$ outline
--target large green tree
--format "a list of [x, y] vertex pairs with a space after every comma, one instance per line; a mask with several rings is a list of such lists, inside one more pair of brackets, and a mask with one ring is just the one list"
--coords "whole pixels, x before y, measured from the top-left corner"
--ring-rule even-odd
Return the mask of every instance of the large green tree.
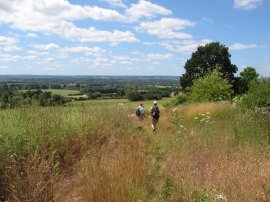
[[223, 45], [218, 42], [212, 42], [203, 46], [199, 46], [195, 52], [193, 52], [191, 58], [186, 62], [184, 67], [186, 71], [180, 78], [180, 83], [184, 91], [188, 87], [192, 86], [193, 82], [198, 79], [203, 77], [214, 70], [214, 69], [218, 69], [222, 77], [226, 79], [231, 83], [233, 83], [234, 77], [234, 73], [236, 73], [237, 69], [236, 65], [232, 64], [230, 58], [231, 56], [227, 47]]

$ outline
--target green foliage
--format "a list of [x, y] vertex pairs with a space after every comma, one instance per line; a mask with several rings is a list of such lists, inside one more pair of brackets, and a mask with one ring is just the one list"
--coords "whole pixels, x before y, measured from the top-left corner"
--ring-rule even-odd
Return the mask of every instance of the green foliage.
[[240, 73], [241, 78], [248, 81], [249, 82], [253, 80], [257, 80], [259, 76], [259, 74], [257, 73], [255, 68], [249, 67], [247, 67], [241, 72]]
[[240, 77], [235, 78], [234, 85], [235, 94], [242, 94], [247, 92], [249, 88], [249, 86], [252, 81], [256, 81], [257, 83], [259, 75], [254, 68], [250, 67], [246, 67], [241, 73], [240, 71]]
[[253, 81], [251, 81], [248, 93], [247, 94], [247, 95], [242, 98], [242, 105], [248, 108], [261, 107], [270, 107], [270, 79], [268, 78], [269, 79], [264, 79], [259, 82]]
[[164, 185], [162, 187], [161, 191], [159, 195], [159, 197], [165, 201], [168, 201], [172, 195], [173, 190], [175, 185], [174, 186], [174, 182], [172, 178], [170, 177], [166, 177], [166, 179]]
[[61, 95], [53, 94], [50, 92], [44, 92], [40, 90], [22, 92], [18, 92], [10, 90], [1, 90], [0, 93], [0, 107], [5, 109], [7, 108], [11, 108], [27, 106], [35, 105], [44, 106], [53, 106], [64, 105], [67, 101], [68, 103], [69, 99], [62, 96]]
[[126, 94], [126, 98], [130, 101], [139, 101], [143, 100], [142, 94], [141, 96], [140, 93], [136, 90], [128, 89], [130, 90], [127, 90]]
[[190, 88], [190, 92], [188, 98], [189, 102], [197, 102], [212, 101], [214, 102], [223, 100], [227, 100], [231, 97], [232, 93], [232, 89], [231, 91], [232, 86], [227, 80], [222, 78], [217, 70], [214, 70], [213, 72], [198, 80], [194, 82], [194, 85]]
[[174, 106], [182, 104], [188, 101], [186, 100], [188, 99], [186, 94], [182, 93], [180, 94], [179, 94], [172, 100], [171, 105]]
[[203, 190], [201, 191], [194, 191], [192, 195], [192, 198], [193, 196], [195, 202], [209, 202], [214, 201], [215, 197], [215, 195], [208, 190]]
[[212, 42], [203, 46], [199, 46], [196, 51], [192, 53], [191, 59], [187, 60], [187, 61], [184, 67], [186, 71], [180, 78], [180, 83], [183, 89], [184, 90], [193, 85], [193, 81], [203, 77], [215, 69], [219, 69], [222, 77], [228, 79], [229, 82], [232, 82], [234, 79], [234, 73], [236, 73], [237, 69], [236, 65], [232, 64], [230, 58], [231, 56], [229, 52], [227, 47], [223, 45], [218, 42]]
[[[22, 198], [16, 198], [17, 201], [52, 201], [43, 199], [46, 194], [52, 194], [47, 192], [51, 186], [51, 181], [59, 174], [71, 168], [74, 162], [79, 160], [83, 151], [90, 148], [96, 143], [97, 139], [101, 138], [100, 134], [112, 134], [121, 136], [125, 135], [131, 130], [129, 120], [127, 116], [127, 111], [114, 107], [105, 108], [104, 107], [91, 107], [69, 108], [57, 107], [53, 108], [49, 107], [21, 108], [13, 110], [0, 110], [0, 117], [1, 120], [0, 129], [0, 201], [15, 201], [13, 200], [5, 200], [3, 193], [7, 192], [10, 196], [14, 194], [14, 198], [21, 194], [27, 194], [28, 198], [35, 197], [35, 200], [26, 200]], [[107, 110], [111, 112], [110, 116], [104, 116]]]

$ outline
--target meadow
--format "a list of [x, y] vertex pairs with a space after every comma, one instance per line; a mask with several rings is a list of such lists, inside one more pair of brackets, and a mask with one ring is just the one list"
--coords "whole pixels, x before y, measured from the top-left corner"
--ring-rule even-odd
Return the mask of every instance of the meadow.
[[[150, 126], [151, 122], [148, 113], [145, 120], [139, 122], [134, 115], [135, 111], [140, 102], [131, 102], [119, 100], [100, 100], [81, 102], [73, 102], [65, 107], [37, 107], [0, 110], [0, 201], [174, 201], [270, 201], [270, 162], [269, 158], [270, 150], [269, 142], [270, 134], [269, 114], [251, 111], [242, 111], [238, 106], [228, 102], [192, 104], [173, 107], [163, 107], [170, 99], [160, 100], [161, 114], [157, 132], [153, 134]], [[144, 102], [146, 112], [151, 107], [152, 101]]]

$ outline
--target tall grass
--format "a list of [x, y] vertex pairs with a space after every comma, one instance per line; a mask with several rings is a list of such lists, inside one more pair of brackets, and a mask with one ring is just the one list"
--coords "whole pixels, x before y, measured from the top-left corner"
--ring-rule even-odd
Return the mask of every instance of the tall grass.
[[237, 201], [270, 201], [269, 145], [268, 141], [269, 127], [266, 116], [258, 112], [242, 112], [228, 103], [206, 103], [165, 108], [161, 109], [161, 115], [157, 128], [157, 133], [151, 133], [151, 120], [149, 116], [143, 121], [139, 121], [133, 116], [134, 110], [116, 103], [105, 105], [88, 105], [76, 107], [35, 108], [8, 110], [0, 111], [0, 117], [2, 121], [0, 127], [0, 200], [17, 201], [214, 201], [218, 200]]
[[[229, 201], [266, 201], [270, 200], [269, 183], [270, 178], [269, 165], [269, 146], [268, 139], [269, 125], [268, 127], [266, 116], [256, 112], [243, 112], [227, 103], [211, 104], [213, 103], [204, 103], [202, 104], [183, 106], [168, 112], [173, 114], [171, 121], [174, 125], [176, 136], [171, 137], [175, 140], [170, 143], [172, 149], [164, 162], [164, 168], [163, 172], [166, 173], [174, 179], [174, 191], [182, 191], [182, 198], [179, 199], [186, 201], [194, 199], [201, 201], [215, 201], [219, 195]], [[183, 127], [176, 127], [181, 124]]]
[[[54, 184], [59, 176], [65, 175], [72, 171], [72, 167], [81, 157], [84, 152], [97, 142], [98, 139], [107, 138], [112, 134], [123, 135], [130, 126], [126, 112], [117, 108], [108, 108], [106, 109], [86, 107], [76, 108], [43, 108], [37, 107], [37, 108], [6, 110], [0, 112], [0, 116], [2, 121], [0, 127], [0, 170], [2, 171], [0, 175], [1, 183], [0, 191], [2, 198], [6, 198], [11, 200], [32, 201], [45, 201], [52, 200], [54, 193]], [[119, 117], [126, 117], [124, 119]]]

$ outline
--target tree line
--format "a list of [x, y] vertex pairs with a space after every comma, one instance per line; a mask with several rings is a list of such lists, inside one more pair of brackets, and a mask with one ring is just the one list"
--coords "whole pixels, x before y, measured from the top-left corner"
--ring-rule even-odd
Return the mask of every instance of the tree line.
[[2, 109], [19, 107], [34, 106], [58, 106], [63, 105], [68, 102], [70, 101], [70, 99], [60, 95], [54, 94], [50, 92], [38, 90], [21, 92], [17, 91], [4, 89], [0, 89], [0, 108]]

